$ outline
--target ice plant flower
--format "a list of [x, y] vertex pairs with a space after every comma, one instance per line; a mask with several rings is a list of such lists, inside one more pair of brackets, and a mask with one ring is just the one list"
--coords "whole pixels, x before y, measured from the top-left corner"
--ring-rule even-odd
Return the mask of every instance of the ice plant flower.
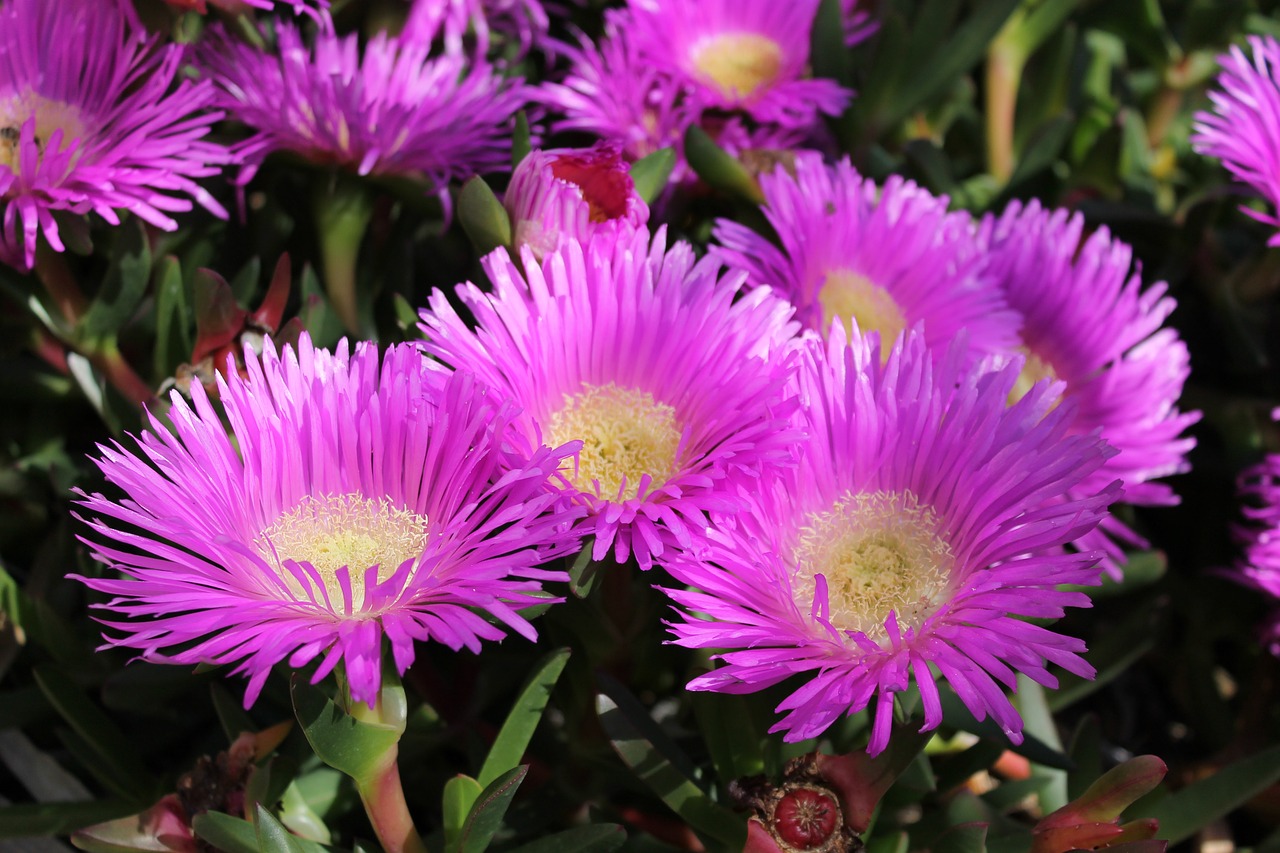
[[586, 243], [593, 235], [608, 233], [614, 239], [644, 226], [649, 216], [648, 206], [636, 192], [629, 170], [616, 143], [601, 143], [589, 149], [560, 149], [536, 150], [527, 155], [515, 169], [503, 201], [511, 220], [514, 246], [527, 245], [538, 260], [556, 247], [563, 238], [570, 237]]
[[[1074, 402], [1070, 431], [1083, 434], [1097, 432], [1119, 452], [1077, 487], [1077, 494], [1092, 494], [1117, 477], [1124, 482], [1124, 502], [1142, 506], [1174, 505], [1179, 498], [1160, 478], [1187, 470], [1194, 439], [1183, 434], [1199, 417], [1199, 412], [1179, 412], [1178, 401], [1190, 370], [1188, 349], [1175, 330], [1163, 324], [1176, 305], [1161, 281], [1143, 290], [1140, 270], [1133, 266], [1131, 248], [1100, 228], [1085, 238], [1083, 216], [1064, 210], [1046, 210], [1034, 201], [1026, 205], [1014, 201], [1000, 217], [988, 216], [983, 225], [983, 238], [990, 247], [990, 269], [1012, 305], [1025, 318], [1020, 340], [1026, 363], [1016, 394], [1041, 377], [1065, 382], [1064, 396]], [[1124, 557], [1120, 542], [1145, 547], [1145, 540], [1112, 515], [1077, 545], [1084, 550], [1105, 549], [1107, 571], [1118, 578]]]
[[632, 29], [630, 33], [641, 56], [692, 87], [697, 102], [705, 108], [745, 112], [754, 120], [794, 128], [810, 128], [821, 114], [838, 115], [848, 103], [852, 93], [832, 80], [804, 78], [808, 71], [810, 39], [819, 0], [796, 0], [782, 4], [773, 0], [629, 0]]
[[[1236, 178], [1256, 189], [1271, 208], [1269, 212], [1259, 212], [1246, 206], [1241, 208], [1244, 213], [1275, 228], [1280, 228], [1280, 219], [1274, 210], [1280, 205], [1280, 55], [1280, 42], [1269, 36], [1252, 36], [1248, 39], [1253, 52], [1251, 57], [1236, 45], [1218, 59], [1222, 67], [1216, 87], [1208, 92], [1214, 111], [1197, 113], [1191, 140], [1195, 150], [1203, 155], [1219, 159]], [[1280, 245], [1280, 230], [1269, 239], [1269, 245]]]
[[414, 642], [431, 640], [478, 652], [482, 640], [500, 639], [503, 625], [529, 638], [535, 631], [514, 609], [539, 600], [541, 581], [565, 576], [536, 568], [545, 559], [573, 550], [579, 543], [565, 532], [575, 516], [548, 497], [546, 483], [573, 448], [524, 450], [505, 432], [513, 413], [507, 403], [482, 392], [469, 375], [427, 370], [420, 350], [410, 345], [393, 346], [380, 363], [375, 343], [318, 351], [306, 336], [279, 354], [268, 340], [260, 357], [245, 350], [245, 375], [218, 376], [218, 390], [234, 435], [231, 439], [200, 384], [192, 384], [192, 403], [173, 393], [172, 433], [154, 417], [133, 451], [118, 444], [100, 447], [99, 468], [128, 498], [82, 495], [94, 556], [127, 577], [80, 578], [90, 588], [108, 594], [108, 643], [141, 650], [144, 659], [182, 664], [236, 664], [234, 672], [250, 676], [244, 704], [254, 702], [274, 664], [284, 661], [296, 669], [319, 657], [316, 680], [343, 662], [352, 698], [372, 705], [379, 692], [383, 636], [389, 639], [395, 665], [402, 674], [414, 658]]
[[[1263, 643], [1273, 655], [1280, 656], [1280, 560], [1280, 454], [1266, 454], [1261, 462], [1243, 472], [1238, 482], [1246, 523], [1237, 526], [1234, 531], [1244, 550], [1242, 558], [1226, 576], [1266, 594], [1272, 599], [1272, 612], [1262, 631]], [[1280, 420], [1280, 408], [1272, 414]]]
[[860, 43], [875, 34], [879, 27], [878, 22], [872, 19], [872, 15], [864, 6], [865, 0], [841, 0], [841, 12], [845, 33], [845, 45], [851, 47]]
[[939, 360], [913, 330], [882, 361], [873, 335], [848, 342], [837, 325], [826, 343], [809, 335], [798, 375], [807, 437], [799, 448], [799, 465], [758, 489], [753, 507], [709, 532], [705, 554], [680, 553], [664, 566], [685, 587], [666, 590], [681, 609], [671, 629], [679, 646], [713, 649], [723, 665], [690, 681], [689, 689], [742, 693], [757, 691], [801, 674], [808, 678], [777, 706], [787, 714], [771, 728], [792, 742], [819, 735], [840, 716], [876, 704], [869, 752], [878, 754], [888, 743], [894, 695], [916, 680], [924, 712], [924, 731], [936, 727], [943, 718], [934, 668], [979, 720], [990, 715], [1015, 743], [1021, 739], [1022, 721], [1000, 685], [1014, 689], [1018, 672], [1053, 687], [1047, 661], [1088, 678], [1094, 671], [1080, 656], [1085, 643], [1022, 620], [1060, 618], [1064, 607], [1090, 604], [1084, 593], [1059, 589], [1057, 585], [1097, 583], [1099, 555], [1064, 551], [1060, 547], [1096, 525], [1118, 492], [1118, 483], [1092, 494], [1047, 505], [1047, 499], [1072, 488], [1100, 467], [1111, 451], [1096, 436], [1068, 435], [1069, 406], [1054, 407], [1058, 395], [1048, 382], [1037, 385], [1010, 407], [1006, 400], [1019, 375], [1016, 363], [991, 372], [963, 367], [965, 349], [960, 341]]
[[413, 0], [401, 36], [428, 43], [441, 38], [446, 51], [454, 55], [466, 53], [465, 38], [469, 33], [474, 36], [476, 56], [483, 57], [490, 51], [492, 29], [515, 36], [518, 42], [520, 56], [547, 37], [550, 19], [540, 0]]
[[209, 109], [213, 94], [211, 84], [189, 80], [174, 83], [185, 58], [184, 49], [131, 33], [113, 0], [69, 0], [55, 4], [40, 0], [10, 0], [0, 7], [0, 259], [19, 267], [32, 267], [40, 233], [56, 252], [64, 249], [53, 212], [94, 213], [117, 225], [124, 210], [165, 231], [178, 227], [171, 214], [191, 210], [193, 200], [219, 216], [226, 212], [196, 181], [218, 173], [229, 157], [225, 149], [204, 139], [221, 114]]
[[377, 34], [361, 48], [358, 35], [317, 34], [310, 48], [297, 24], [282, 21], [276, 24], [276, 51], [266, 52], [217, 31], [201, 46], [201, 65], [223, 92], [220, 101], [230, 116], [257, 130], [241, 150], [247, 165], [239, 180], [247, 183], [270, 151], [289, 150], [319, 164], [332, 164], [360, 175], [394, 175], [424, 179], [443, 193], [449, 181], [500, 168], [508, 162], [513, 117], [526, 101], [526, 89], [518, 79], [508, 79], [486, 62], [452, 54], [431, 58], [429, 44]]
[[733, 268], [745, 270], [751, 282], [767, 285], [797, 306], [797, 315], [805, 327], [826, 335], [838, 320], [848, 336], [855, 323], [860, 330], [877, 332], [887, 348], [904, 329], [922, 323], [926, 344], [936, 351], [946, 350], [961, 329], [967, 330], [974, 358], [1016, 347], [1020, 318], [1011, 310], [997, 283], [984, 274], [985, 256], [968, 213], [947, 211], [948, 201], [894, 175], [881, 187], [858, 174], [847, 159], [828, 167], [816, 153], [796, 156], [793, 174], [781, 168], [758, 178], [765, 197], [764, 213], [781, 241], [781, 247], [739, 223], [719, 219], [713, 233], [718, 243], [709, 250]]
[[524, 412], [513, 424], [531, 442], [584, 441], [580, 455], [566, 466], [565, 497], [589, 510], [583, 533], [594, 535], [593, 558], [602, 560], [612, 551], [619, 564], [633, 555], [643, 569], [676, 545], [694, 549], [711, 511], [729, 511], [741, 504], [741, 485], [755, 481], [763, 468], [789, 463], [795, 436], [787, 427], [786, 385], [791, 372], [789, 307], [760, 288], [735, 300], [741, 276], [720, 276], [718, 266], [695, 262], [692, 247], [679, 242], [667, 250], [661, 229], [652, 242], [642, 229], [622, 239], [568, 240], [538, 263], [526, 248], [522, 270], [500, 249], [483, 260], [493, 292], [465, 283], [457, 292], [477, 321], [474, 331], [437, 290], [422, 315], [427, 351], [451, 366], [472, 370], [500, 396], [511, 396]]

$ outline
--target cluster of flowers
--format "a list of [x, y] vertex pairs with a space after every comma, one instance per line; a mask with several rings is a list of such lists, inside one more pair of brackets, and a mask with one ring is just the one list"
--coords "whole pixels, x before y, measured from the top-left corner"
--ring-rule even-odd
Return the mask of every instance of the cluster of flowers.
[[[685, 127], [715, 122], [724, 147], [792, 147], [813, 138], [819, 117], [840, 112], [851, 95], [831, 81], [804, 79], [816, 2], [635, 0], [607, 15], [604, 40], [565, 46], [548, 39], [545, 11], [535, 2], [414, 2], [399, 35], [336, 36], [313, 4], [310, 31], [283, 19], [271, 29], [272, 50], [243, 43], [215, 24], [193, 51], [136, 36], [110, 0], [7, 1], [0, 16], [0, 199], [5, 203], [0, 252], [16, 266], [33, 263], [38, 233], [59, 249], [55, 211], [137, 214], [162, 229], [193, 202], [223, 212], [195, 181], [236, 162], [246, 183], [268, 152], [283, 149], [360, 174], [412, 174], [443, 192], [450, 180], [501, 167], [515, 111], [533, 101], [560, 111], [559, 129], [589, 130], [605, 142], [589, 150], [534, 152], [513, 175], [507, 199], [520, 249], [483, 259], [491, 287], [459, 286], [471, 323], [438, 291], [422, 314], [423, 342], [390, 346], [266, 348], [216, 383], [233, 439], [203, 388], [173, 398], [172, 433], [156, 420], [134, 449], [104, 447], [99, 467], [129, 498], [83, 495], [95, 555], [129, 579], [84, 579], [127, 618], [107, 622], [116, 642], [155, 660], [236, 664], [253, 702], [274, 665], [319, 662], [315, 679], [343, 663], [354, 699], [372, 702], [379, 688], [384, 636], [402, 672], [423, 640], [474, 650], [508, 629], [534, 636], [519, 608], [549, 600], [543, 586], [567, 578], [547, 562], [590, 546], [593, 559], [663, 567], [676, 610], [673, 642], [719, 651], [721, 664], [689, 687], [744, 693], [808, 674], [783, 702], [775, 730], [799, 740], [876, 701], [872, 751], [886, 746], [894, 694], [918, 684], [928, 729], [941, 722], [940, 676], [979, 719], [990, 715], [1016, 740], [1022, 723], [1005, 693], [1020, 673], [1051, 686], [1049, 663], [1088, 676], [1083, 643], [1026, 620], [1052, 619], [1089, 598], [1061, 588], [1120, 574], [1124, 547], [1143, 540], [1106, 510], [1116, 501], [1155, 506], [1177, 500], [1160, 478], [1185, 469], [1193, 414], [1176, 408], [1189, 368], [1186, 347], [1163, 323], [1174, 306], [1161, 283], [1144, 288], [1128, 247], [1066, 212], [1019, 204], [977, 221], [905, 180], [877, 184], [812, 152], [760, 178], [777, 245], [735, 222], [719, 221], [707, 256], [653, 228], [623, 162], [679, 141]], [[489, 24], [512, 23], [522, 50], [539, 44], [570, 59], [564, 80], [535, 89], [488, 62]], [[229, 115], [256, 131], [234, 150], [204, 142], [210, 126]], [[172, 86], [179, 67], [190, 59], [206, 76]], [[846, 3], [850, 38], [865, 32], [865, 21]]]

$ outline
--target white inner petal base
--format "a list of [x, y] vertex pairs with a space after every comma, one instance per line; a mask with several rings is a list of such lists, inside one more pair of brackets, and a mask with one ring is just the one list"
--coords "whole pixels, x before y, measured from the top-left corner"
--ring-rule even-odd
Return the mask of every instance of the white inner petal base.
[[729, 99], [747, 98], [763, 88], [770, 86], [778, 79], [782, 66], [783, 52], [778, 42], [760, 33], [730, 33], [712, 36], [694, 48], [692, 60], [696, 72]]
[[638, 495], [641, 477], [647, 473], [652, 479], [651, 489], [660, 486], [676, 473], [676, 459], [682, 435], [672, 406], [657, 402], [649, 392], [609, 384], [599, 386], [585, 385], [580, 393], [565, 396], [564, 406], [549, 417], [547, 441], [554, 446], [580, 439], [584, 442], [579, 458], [576, 477], [571, 470], [566, 474], [580, 491], [593, 492], [606, 499], [633, 499]]
[[896, 338], [906, 326], [904, 314], [890, 293], [863, 275], [846, 269], [839, 269], [828, 272], [817, 297], [823, 309], [822, 333], [827, 335], [834, 319], [839, 318], [843, 324], [847, 335], [851, 335], [854, 319], [861, 333], [878, 332], [881, 339], [881, 351], [886, 357]]
[[877, 642], [885, 638], [884, 622], [892, 610], [901, 629], [918, 629], [947, 597], [953, 557], [950, 547], [939, 535], [939, 520], [932, 509], [920, 503], [912, 492], [849, 493], [834, 503], [829, 511], [812, 514], [801, 531], [796, 551], [795, 593], [802, 609], [815, 598], [817, 575], [826, 578], [830, 623], [842, 631], [862, 632]]
[[[333, 606], [341, 610], [345, 598], [336, 573], [345, 566], [349, 569], [353, 611], [361, 610], [365, 599], [365, 570], [377, 564], [379, 582], [387, 580], [405, 560], [418, 558], [425, 549], [427, 517], [397, 507], [385, 498], [371, 499], [357, 493], [337, 495], [306, 496], [296, 506], [282, 514], [260, 534], [256, 543], [265, 559], [282, 565], [284, 559], [310, 563], [320, 576]], [[294, 576], [282, 568], [281, 576], [296, 594], [306, 594]]]
[[45, 146], [58, 130], [62, 131], [60, 149], [65, 149], [75, 140], [84, 138], [85, 128], [78, 109], [71, 105], [48, 99], [28, 90], [0, 95], [0, 165], [6, 166], [16, 173], [19, 169], [21, 129], [31, 117], [35, 116], [35, 141], [39, 152], [43, 154]]

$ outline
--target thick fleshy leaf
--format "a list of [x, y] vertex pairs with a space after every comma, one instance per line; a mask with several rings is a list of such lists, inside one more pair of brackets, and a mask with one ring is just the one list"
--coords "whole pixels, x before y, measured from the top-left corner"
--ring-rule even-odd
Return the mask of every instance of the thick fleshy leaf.
[[231, 286], [222, 276], [212, 270], [202, 268], [195, 271], [193, 279], [193, 293], [197, 334], [191, 357], [192, 363], [196, 363], [232, 343], [243, 329], [248, 313], [237, 304]]
[[541, 718], [554, 687], [570, 656], [570, 649], [564, 648], [555, 651], [543, 658], [536, 666], [532, 675], [522, 688], [503, 725], [493, 743], [477, 778], [481, 786], [487, 785], [519, 764]]
[[728, 194], [759, 204], [764, 204], [763, 192], [755, 179], [741, 162], [718, 145], [704, 130], [695, 124], [689, 127], [684, 138], [685, 158], [699, 177], [712, 187]]
[[72, 834], [71, 842], [77, 848], [95, 853], [121, 853], [125, 851], [173, 851], [177, 853], [193, 853], [197, 849], [191, 829], [186, 820], [186, 814], [176, 794], [169, 794], [143, 813], [113, 820], [87, 827]]
[[1155, 803], [1150, 809], [1137, 808], [1126, 817], [1152, 817], [1160, 823], [1158, 837], [1174, 844], [1187, 839], [1202, 828], [1228, 814], [1280, 780], [1280, 746], [1273, 746], [1220, 769], [1212, 775], [1194, 782]]
[[480, 256], [485, 255], [499, 247], [510, 246], [512, 242], [512, 229], [509, 215], [503, 205], [483, 178], [475, 175], [463, 185], [457, 200], [457, 217]]
[[603, 823], [576, 827], [546, 836], [516, 849], [513, 853], [609, 853], [624, 844], [628, 836], [622, 825]]
[[304, 853], [305, 849], [301, 840], [292, 835], [270, 812], [259, 803], [255, 807], [255, 823], [258, 846], [261, 853]]
[[698, 832], [704, 833], [731, 848], [740, 849], [745, 841], [745, 820], [714, 802], [693, 780], [691, 762], [661, 730], [640, 704], [620, 683], [600, 675], [599, 680], [604, 692], [596, 696], [596, 708], [602, 725], [622, 761], [674, 811]]
[[115, 335], [135, 313], [146, 291], [151, 276], [151, 257], [144, 226], [138, 218], [132, 218], [117, 230], [106, 276], [99, 293], [81, 320], [76, 332], [85, 339], [94, 340]]
[[631, 165], [630, 174], [636, 193], [648, 204], [652, 205], [666, 186], [676, 161], [675, 153], [671, 146], [654, 151]]
[[347, 774], [358, 782], [371, 778], [385, 765], [388, 753], [397, 746], [401, 732], [393, 726], [362, 722], [339, 708], [318, 689], [295, 678], [292, 691], [295, 711], [308, 741], [319, 758], [327, 764]]
[[442, 800], [445, 845], [446, 849], [454, 849], [473, 806], [485, 789], [473, 778], [460, 773], [447, 781], [443, 789]]
[[178, 366], [187, 360], [193, 350], [187, 326], [186, 290], [180, 263], [177, 257], [170, 255], [162, 259], [157, 278], [155, 318], [156, 326], [156, 341], [153, 356], [153, 370], [156, 377], [172, 375]]
[[475, 801], [454, 845], [447, 847], [447, 853], [483, 853], [488, 847], [494, 836], [500, 828], [511, 801], [528, 771], [528, 767], [522, 765], [502, 774], [486, 787]]
[[988, 825], [981, 823], [968, 823], [954, 826], [949, 829], [930, 846], [931, 853], [985, 853]]

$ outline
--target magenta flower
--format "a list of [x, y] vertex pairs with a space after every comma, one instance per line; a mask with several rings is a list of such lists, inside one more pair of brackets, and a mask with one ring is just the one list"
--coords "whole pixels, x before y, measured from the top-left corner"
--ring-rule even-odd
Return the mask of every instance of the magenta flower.
[[277, 52], [268, 54], [217, 31], [200, 52], [201, 63], [223, 92], [221, 102], [231, 116], [257, 130], [241, 151], [248, 165], [239, 181], [248, 182], [268, 152], [289, 150], [319, 164], [334, 164], [362, 175], [397, 175], [425, 179], [443, 192], [448, 181], [502, 168], [508, 162], [514, 115], [526, 102], [526, 89], [520, 81], [504, 78], [489, 64], [461, 56], [429, 57], [429, 45], [376, 34], [361, 49], [357, 35], [318, 34], [309, 49], [298, 27], [286, 21], [276, 24]]
[[841, 0], [841, 9], [842, 19], [845, 31], [845, 45], [851, 47], [864, 41], [876, 33], [879, 27], [879, 22], [873, 19], [871, 14], [865, 6], [865, 0]]
[[[1273, 655], [1280, 656], [1280, 575], [1280, 454], [1267, 454], [1261, 462], [1243, 472], [1238, 482], [1246, 523], [1236, 527], [1235, 532], [1244, 549], [1243, 558], [1227, 576], [1245, 585], [1264, 592], [1272, 599], [1272, 614], [1262, 630], [1262, 641]], [[1280, 419], [1280, 408], [1273, 413], [1273, 418]]]
[[516, 37], [522, 55], [536, 44], [545, 40], [551, 22], [540, 0], [413, 0], [403, 31], [403, 36], [429, 44], [437, 38], [441, 39], [448, 53], [461, 54], [465, 52], [464, 41], [469, 34], [474, 37], [476, 55], [482, 57], [489, 53], [492, 29]]
[[536, 150], [527, 155], [515, 169], [503, 201], [511, 220], [515, 247], [528, 245], [537, 260], [556, 248], [563, 239], [572, 238], [584, 243], [597, 234], [606, 234], [614, 241], [645, 226], [649, 216], [648, 206], [636, 192], [627, 166], [617, 144], [601, 143], [589, 149], [562, 149]]
[[[1218, 59], [1223, 69], [1218, 78], [1218, 88], [1208, 92], [1214, 111], [1197, 113], [1191, 142], [1200, 154], [1219, 159], [1236, 178], [1257, 190], [1273, 211], [1265, 214], [1242, 206], [1244, 213], [1266, 224], [1280, 228], [1280, 219], [1273, 210], [1280, 205], [1280, 79], [1276, 76], [1280, 68], [1280, 43], [1273, 37], [1251, 36], [1252, 60], [1236, 45]], [[1269, 245], [1280, 245], [1280, 230], [1269, 239]]]
[[[1132, 270], [1132, 249], [1101, 228], [1085, 239], [1083, 216], [1063, 210], [1045, 210], [1034, 201], [1025, 206], [1013, 202], [999, 218], [988, 216], [982, 226], [991, 251], [990, 270], [1004, 289], [1011, 305], [1023, 315], [1022, 346], [1026, 359], [1019, 390], [1044, 377], [1065, 382], [1064, 397], [1075, 402], [1070, 429], [1081, 434], [1097, 432], [1119, 452], [1079, 486], [1079, 494], [1092, 494], [1116, 478], [1124, 481], [1124, 502], [1141, 506], [1174, 505], [1179, 497], [1160, 478], [1187, 470], [1186, 455], [1196, 442], [1183, 432], [1199, 419], [1199, 412], [1180, 412], [1177, 404], [1190, 369], [1188, 350], [1174, 329], [1162, 325], [1176, 305], [1161, 281], [1143, 291], [1140, 270]], [[1119, 542], [1145, 547], [1147, 542], [1112, 515], [1077, 545], [1084, 550], [1105, 549], [1107, 571], [1118, 578], [1124, 558]]]
[[811, 128], [820, 114], [839, 115], [848, 103], [852, 93], [832, 80], [807, 79], [811, 33], [819, 0], [795, 0], [783, 4], [772, 0], [629, 0], [632, 28], [629, 33], [641, 57], [690, 86], [702, 107], [745, 112], [755, 120], [791, 128]]
[[359, 344], [351, 357], [343, 343], [335, 353], [315, 349], [307, 336], [278, 356], [269, 340], [261, 358], [246, 350], [246, 377], [217, 378], [234, 444], [198, 382], [192, 385], [193, 406], [175, 392], [170, 413], [176, 436], [157, 420], [138, 439], [139, 451], [103, 446], [97, 465], [127, 499], [83, 494], [94, 555], [127, 578], [80, 578], [90, 587], [113, 597], [104, 607], [125, 618], [104, 620], [110, 645], [139, 649], [146, 660], [184, 664], [236, 664], [235, 673], [249, 675], [246, 706], [255, 701], [273, 665], [285, 660], [296, 669], [321, 656], [314, 681], [343, 661], [353, 698], [371, 704], [379, 693], [382, 637], [389, 638], [396, 667], [403, 672], [414, 659], [414, 642], [430, 640], [478, 652], [481, 640], [502, 638], [502, 625], [532, 639], [535, 631], [514, 609], [541, 601], [541, 581], [564, 579], [564, 573], [535, 569], [544, 560], [576, 549], [579, 541], [565, 532], [580, 513], [559, 508], [545, 486], [571, 449], [514, 450], [509, 404], [478, 389], [469, 375], [429, 371], [419, 350], [407, 344], [390, 348], [380, 366], [376, 344]]
[[57, 252], [64, 249], [52, 211], [99, 215], [113, 226], [127, 210], [155, 227], [173, 231], [178, 225], [170, 214], [191, 210], [193, 200], [220, 217], [227, 213], [196, 181], [215, 174], [230, 158], [225, 149], [203, 139], [222, 114], [208, 110], [213, 93], [209, 83], [175, 80], [184, 61], [184, 48], [129, 33], [113, 0], [11, 0], [0, 7], [0, 256], [17, 267], [32, 267], [40, 233]]
[[925, 343], [934, 351], [944, 351], [961, 330], [967, 330], [973, 357], [1007, 351], [1018, 343], [1019, 316], [1011, 310], [997, 283], [984, 274], [985, 256], [967, 213], [948, 213], [946, 197], [936, 197], [912, 183], [894, 176], [881, 187], [857, 174], [847, 159], [830, 168], [815, 153], [797, 156], [794, 175], [780, 168], [759, 178], [766, 199], [764, 213], [781, 241], [781, 248], [745, 226], [719, 219], [713, 233], [720, 245], [709, 250], [732, 268], [746, 270], [750, 282], [767, 285], [797, 306], [797, 315], [805, 327], [826, 335], [838, 319], [850, 336], [854, 322], [862, 332], [876, 331], [887, 346], [906, 328], [922, 323]]
[[468, 283], [457, 290], [479, 326], [474, 332], [437, 290], [422, 317], [427, 351], [451, 365], [472, 370], [500, 396], [512, 396], [524, 411], [513, 424], [530, 442], [584, 441], [579, 457], [565, 468], [565, 496], [590, 510], [583, 532], [595, 536], [593, 558], [602, 560], [612, 549], [618, 563], [633, 555], [644, 569], [674, 545], [694, 549], [711, 511], [730, 511], [742, 504], [740, 490], [766, 467], [788, 463], [795, 436], [786, 426], [785, 386], [791, 371], [789, 307], [760, 288], [735, 300], [741, 276], [720, 277], [717, 266], [695, 262], [691, 247], [680, 242], [667, 251], [661, 230], [651, 246], [643, 229], [621, 239], [597, 239], [585, 246], [570, 238], [538, 264], [528, 250], [522, 256], [524, 272], [500, 249], [484, 260], [493, 293]]
[[940, 725], [942, 713], [933, 667], [979, 720], [990, 714], [1012, 740], [1020, 741], [1022, 721], [1001, 687], [1014, 689], [1018, 672], [1054, 687], [1047, 661], [1088, 678], [1094, 671], [1080, 656], [1084, 643], [1023, 620], [1060, 618], [1066, 606], [1089, 606], [1087, 595], [1058, 589], [1059, 584], [1096, 584], [1098, 554], [1065, 553], [1059, 546], [1094, 528], [1118, 492], [1118, 483], [1092, 494], [1048, 505], [1048, 498], [1072, 489], [1100, 467], [1111, 451], [1094, 436], [1068, 435], [1069, 406], [1054, 408], [1055, 390], [1041, 383], [1011, 406], [1006, 401], [1019, 373], [1013, 364], [992, 373], [964, 368], [962, 344], [938, 360], [914, 331], [896, 345], [883, 365], [874, 336], [848, 343], [838, 325], [825, 345], [810, 335], [798, 375], [808, 436], [800, 447], [799, 467], [761, 485], [753, 509], [711, 531], [705, 555], [681, 553], [664, 565], [687, 588], [666, 590], [682, 609], [672, 628], [678, 645], [716, 650], [723, 665], [691, 681], [689, 689], [747, 694], [805, 673], [810, 677], [777, 706], [787, 714], [773, 728], [792, 742], [819, 735], [841, 715], [859, 711], [878, 698], [869, 752], [883, 751], [889, 737], [893, 697], [916, 679], [928, 730]]

